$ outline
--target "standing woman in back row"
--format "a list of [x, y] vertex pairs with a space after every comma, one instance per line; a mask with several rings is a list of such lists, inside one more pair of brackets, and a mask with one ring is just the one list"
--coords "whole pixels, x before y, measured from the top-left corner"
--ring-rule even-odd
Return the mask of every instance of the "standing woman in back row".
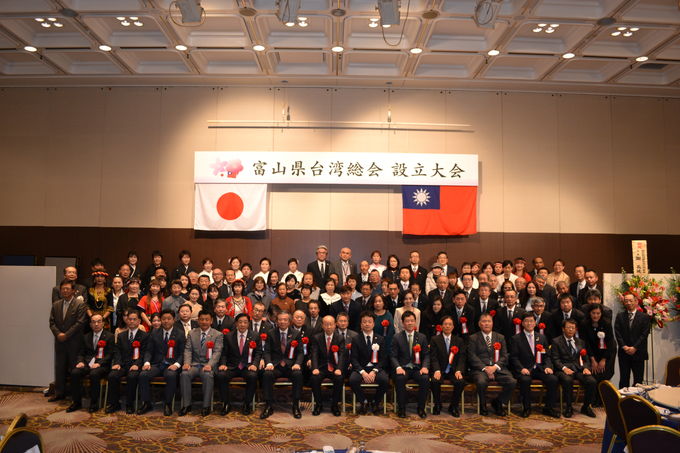
[[390, 283], [398, 281], [400, 268], [400, 261], [396, 255], [393, 254], [388, 256], [387, 263], [387, 268], [383, 271], [382, 278], [386, 278]]

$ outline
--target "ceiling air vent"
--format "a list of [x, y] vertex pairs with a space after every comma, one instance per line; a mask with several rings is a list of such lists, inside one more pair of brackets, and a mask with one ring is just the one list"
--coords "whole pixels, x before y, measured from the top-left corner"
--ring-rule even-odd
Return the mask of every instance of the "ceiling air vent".
[[661, 70], [667, 67], [667, 64], [659, 63], [645, 63], [639, 66], [640, 69], [655, 70]]

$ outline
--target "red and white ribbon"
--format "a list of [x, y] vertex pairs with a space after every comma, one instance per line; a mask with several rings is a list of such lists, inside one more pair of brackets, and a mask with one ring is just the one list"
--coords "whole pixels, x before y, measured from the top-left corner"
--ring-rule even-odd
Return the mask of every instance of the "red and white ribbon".
[[449, 365], [452, 365], [455, 357], [455, 355], [459, 350], [457, 346], [452, 346], [450, 349], [450, 351], [448, 361]]
[[498, 362], [500, 358], [500, 352], [499, 350], [495, 350], [494, 353], [494, 362]]
[[252, 363], [252, 358], [253, 352], [257, 345], [258, 344], [254, 341], [250, 341], [249, 343], [248, 358], [248, 363]]
[[541, 344], [537, 344], [536, 347], [536, 364], [541, 364], [542, 362], [542, 357], [544, 353], [544, 349], [542, 345]]
[[139, 351], [140, 345], [139, 341], [136, 341], [136, 340], [132, 342], [133, 350], [133, 360], [135, 360], [139, 359], [140, 353], [140, 349]]
[[171, 359], [175, 358], [174, 357], [174, 351], [175, 341], [173, 340], [169, 340], [167, 343], [168, 347], [166, 353], [166, 358]]
[[597, 334], [599, 341], [599, 349], [607, 349], [605, 341], [605, 336], [606, 336], [604, 332], [601, 331], [597, 333]]
[[212, 354], [214, 346], [214, 342], [210, 341], [209, 340], [206, 344], [207, 348], [206, 355], [206, 357], [209, 361], [212, 357]]
[[99, 348], [98, 346], [97, 358], [102, 360], [104, 352], [104, 348], [100, 346]]
[[378, 352], [380, 348], [380, 345], [378, 344], [373, 344], [372, 347], [372, 357], [371, 362], [375, 364], [378, 363]]
[[414, 360], [415, 364], [420, 365], [421, 361], [420, 360], [420, 353], [421, 349], [420, 345], [417, 344], [413, 346], [414, 356]]
[[294, 356], [295, 348], [296, 350], [297, 343], [296, 341], [292, 341], [290, 346], [288, 358], [292, 360]]
[[466, 317], [462, 317], [458, 320], [461, 322], [461, 331], [463, 334], [467, 334], [468, 332], [467, 323], [467, 319]]

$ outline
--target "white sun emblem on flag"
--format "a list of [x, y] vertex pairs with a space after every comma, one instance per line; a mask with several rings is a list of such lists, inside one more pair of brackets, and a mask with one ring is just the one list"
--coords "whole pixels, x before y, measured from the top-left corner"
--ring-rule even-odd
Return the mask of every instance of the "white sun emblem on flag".
[[430, 199], [430, 195], [428, 191], [424, 189], [419, 189], [414, 192], [413, 197], [413, 202], [419, 206], [425, 206], [429, 203]]

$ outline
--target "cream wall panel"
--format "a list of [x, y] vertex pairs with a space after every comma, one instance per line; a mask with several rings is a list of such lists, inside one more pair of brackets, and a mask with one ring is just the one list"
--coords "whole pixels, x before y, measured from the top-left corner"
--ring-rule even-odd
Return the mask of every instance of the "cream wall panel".
[[[557, 139], [557, 108], [555, 96], [547, 94], [534, 94], [504, 93], [502, 107], [503, 117], [503, 154], [499, 157], [503, 163], [503, 176], [501, 182], [503, 189], [503, 203], [498, 208], [504, 219], [503, 232], [558, 232], [560, 224], [559, 219], [559, 206]], [[543, 202], [536, 203], [533, 194], [539, 194]]]
[[[331, 119], [336, 122], [386, 122], [387, 110], [387, 95], [385, 90], [353, 89], [338, 88], [331, 91]], [[344, 130], [331, 130], [331, 152], [338, 152], [379, 153], [388, 151], [390, 132], [380, 131]]]
[[567, 233], [607, 233], [614, 230], [613, 158], [611, 144], [610, 99], [604, 96], [562, 95], [557, 97], [558, 113], [558, 137], [557, 141], [559, 164], [558, 170], [559, 186], [560, 232]]
[[[332, 94], [331, 89], [321, 88], [298, 89], [284, 88], [274, 90], [274, 119], [278, 121], [286, 119], [290, 107], [290, 120], [294, 122], [303, 121], [320, 121], [327, 122], [331, 120], [331, 108]], [[292, 151], [331, 152], [331, 131], [327, 129], [296, 129], [290, 130], [278, 129], [273, 131], [273, 150], [278, 151]]]
[[663, 182], [667, 190], [667, 202], [663, 209], [665, 210], [667, 216], [668, 228], [668, 234], [680, 234], [680, 210], [676, 208], [680, 203], [680, 99], [666, 99], [663, 106], [664, 118], [664, 136], [665, 156], [666, 162]]
[[614, 193], [615, 233], [628, 234], [643, 232], [654, 234], [667, 234], [667, 210], [669, 206], [667, 198], [667, 190], [661, 189], [660, 180], [665, 177], [664, 168], [667, 162], [665, 155], [664, 140], [663, 100], [659, 98], [617, 98], [612, 101], [614, 165]]
[[383, 186], [332, 186], [330, 195], [331, 205], [329, 229], [340, 230], [360, 230], [381, 231], [390, 229], [389, 218], [389, 204], [388, 189]]
[[[272, 121], [274, 117], [274, 89], [268, 88], [214, 88], [218, 100], [217, 113], [215, 120], [244, 121]], [[215, 144], [215, 150], [248, 150], [269, 151], [273, 150], [274, 143], [273, 136], [275, 131], [268, 129], [216, 129]]]
[[403, 223], [402, 196], [401, 188], [390, 186], [388, 189], [388, 231], [401, 231]]
[[[21, 88], [17, 89], [0, 89], [0, 101], [2, 120], [0, 124], [0, 137], [35, 136], [45, 136], [48, 132], [47, 127], [53, 119], [50, 114], [49, 101], [49, 90], [44, 88]], [[1, 146], [3, 155], [8, 150], [3, 146]]]
[[66, 135], [79, 134], [86, 134], [90, 135], [101, 134], [104, 130], [106, 114], [107, 89], [97, 88], [58, 88], [49, 91], [49, 119], [46, 130], [49, 135], [58, 134]]
[[[446, 114], [446, 93], [437, 90], [427, 91], [405, 91], [391, 90], [388, 106], [392, 113], [391, 117], [393, 123], [430, 123], [439, 124], [445, 122]], [[447, 133], [435, 132], [396, 131], [388, 133], [389, 147], [389, 153], [445, 153], [445, 137]]]
[[447, 95], [446, 114], [446, 122], [450, 124], [470, 124], [472, 132], [454, 132], [445, 134], [445, 148], [447, 153], [462, 154], [479, 154], [478, 216], [478, 231], [502, 231], [503, 225], [503, 218], [499, 210], [503, 203], [503, 185], [499, 182], [503, 181], [502, 140], [502, 124], [501, 93], [497, 92], [451, 92]]
[[37, 136], [6, 136], [2, 138], [2, 170], [3, 176], [0, 180], [0, 211], [3, 225], [15, 225], [40, 226], [45, 223], [46, 183], [48, 179], [56, 179], [67, 185], [68, 179], [48, 168], [45, 159], [49, 151], [45, 137]]
[[330, 187], [325, 185], [302, 186], [298, 185], [270, 185], [268, 201], [268, 228], [273, 229], [324, 230], [330, 229], [330, 218], [332, 210], [337, 208], [331, 204]]

